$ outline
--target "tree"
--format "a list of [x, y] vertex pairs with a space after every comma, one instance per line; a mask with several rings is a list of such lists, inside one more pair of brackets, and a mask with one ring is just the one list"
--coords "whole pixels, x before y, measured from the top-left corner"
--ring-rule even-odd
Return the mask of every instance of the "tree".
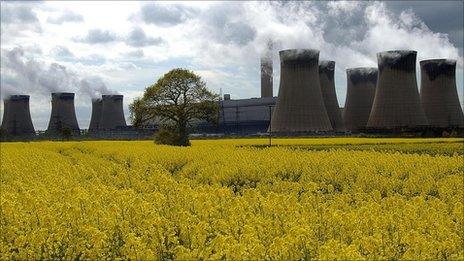
[[217, 122], [218, 113], [219, 107], [217, 102], [218, 96], [207, 89], [205, 83], [201, 78], [193, 72], [185, 69], [178, 68], [170, 71], [163, 76], [153, 85], [146, 88], [143, 96], [138, 98], [129, 106], [133, 125], [137, 127], [142, 127], [156, 123], [161, 126], [160, 130], [157, 135], [157, 142], [165, 144], [184, 146], [190, 145], [188, 137], [189, 130], [195, 120], [205, 120], [209, 122]]
[[73, 130], [68, 126], [67, 125], [63, 126], [63, 127], [59, 129], [59, 132], [62, 138], [66, 140], [70, 140], [72, 136], [73, 132]]

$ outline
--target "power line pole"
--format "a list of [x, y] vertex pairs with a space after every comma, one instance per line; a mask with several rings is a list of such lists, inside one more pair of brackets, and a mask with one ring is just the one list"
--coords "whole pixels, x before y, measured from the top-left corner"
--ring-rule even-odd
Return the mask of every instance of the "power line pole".
[[273, 105], [269, 105], [268, 108], [269, 106], [269, 146], [272, 146], [272, 119], [271, 121], [272, 115], [272, 109]]

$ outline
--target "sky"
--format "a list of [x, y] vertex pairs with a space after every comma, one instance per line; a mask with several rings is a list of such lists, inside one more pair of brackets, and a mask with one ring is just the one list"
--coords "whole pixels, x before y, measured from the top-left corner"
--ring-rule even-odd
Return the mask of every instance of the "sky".
[[[221, 2], [198, 1], [194, 2], [136, 2], [112, 1], [94, 2], [87, 1], [75, 2], [64, 1], [48, 2], [1, 2], [1, 98], [14, 94], [27, 94], [31, 96], [30, 101], [32, 119], [36, 130], [45, 130], [48, 124], [51, 108], [50, 92], [67, 91], [76, 92], [75, 105], [79, 126], [84, 129], [88, 127], [91, 113], [91, 99], [103, 94], [123, 94], [126, 120], [130, 124], [128, 104], [165, 73], [174, 68], [185, 68], [194, 71], [204, 79], [208, 88], [217, 93], [229, 93], [233, 99], [260, 97], [260, 57], [265, 51], [266, 43], [273, 40], [274, 95], [278, 94], [280, 73], [278, 50], [294, 48], [308, 48], [320, 50], [320, 60], [332, 60], [336, 61], [335, 82], [339, 106], [344, 107], [346, 92], [346, 69], [354, 67], [377, 67], [376, 53], [387, 50], [404, 49], [417, 50], [418, 59], [444, 58], [457, 60], [457, 85], [460, 101], [463, 106], [463, 1], [388, 1], [384, 2], [360, 1], [335, 2], [311, 1], [282, 2], [278, 1], [262, 2], [241, 1]], [[420, 85], [419, 67], [417, 63], [417, 78]], [[3, 103], [0, 108], [3, 115]]]

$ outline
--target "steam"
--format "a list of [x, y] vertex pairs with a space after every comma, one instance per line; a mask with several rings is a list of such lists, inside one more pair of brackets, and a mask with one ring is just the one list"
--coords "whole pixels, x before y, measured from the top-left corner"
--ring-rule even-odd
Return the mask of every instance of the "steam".
[[[291, 49], [320, 49], [321, 59], [337, 60], [337, 66], [341, 68], [377, 65], [376, 53], [385, 50], [409, 49], [418, 51], [418, 59], [424, 59], [438, 56], [453, 59], [462, 60], [458, 53], [458, 49], [450, 41], [447, 35], [433, 32], [411, 11], [405, 11], [398, 15], [391, 13], [383, 3], [371, 2], [320, 2], [298, 1], [290, 2], [268, 1], [264, 2], [256, 1], [241, 2], [213, 4], [199, 11], [197, 18], [190, 21], [189, 31], [186, 38], [193, 39], [187, 55], [196, 52], [193, 56], [198, 57], [195, 61], [206, 67], [217, 67], [219, 59], [222, 66], [243, 66], [244, 63], [253, 64], [257, 57], [264, 56], [268, 49], [268, 41], [272, 40], [274, 61], [278, 61], [278, 50]], [[219, 33], [235, 28], [238, 22], [242, 29], [226, 35]], [[254, 37], [249, 37], [248, 31], [254, 32]]]
[[260, 58], [261, 64], [261, 73], [272, 77], [273, 75], [273, 60], [272, 56], [273, 50], [273, 43], [271, 39], [268, 39], [266, 48], [261, 55], [261, 60]]
[[348, 77], [354, 85], [356, 85], [362, 82], [370, 82], [375, 84], [377, 80], [378, 70], [377, 68], [362, 67], [358, 68], [353, 68], [347, 69]]
[[35, 94], [48, 96], [53, 92], [75, 92], [92, 98], [96, 98], [102, 94], [116, 94], [117, 92], [109, 90], [101, 78], [82, 75], [74, 71], [70, 70], [64, 65], [56, 63], [48, 63], [38, 60], [33, 57], [27, 57], [25, 50], [21, 47], [16, 47], [10, 50], [2, 50], [1, 61], [2, 74], [1, 91], [2, 98], [6, 98], [12, 95], [19, 94]]

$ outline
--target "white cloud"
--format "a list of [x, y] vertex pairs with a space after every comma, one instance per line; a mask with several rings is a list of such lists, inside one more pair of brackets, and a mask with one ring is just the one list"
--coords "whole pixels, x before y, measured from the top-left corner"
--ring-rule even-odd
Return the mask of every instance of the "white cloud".
[[338, 15], [342, 13], [348, 13], [353, 12], [360, 9], [360, 3], [356, 1], [331, 1], [326, 5], [328, 5], [330, 14], [333, 15]]
[[66, 22], [83, 22], [83, 16], [74, 12], [67, 10], [66, 10], [58, 16], [52, 16], [47, 19], [48, 22], [53, 24], [57, 24], [60, 25]]
[[58, 59], [66, 59], [73, 58], [74, 56], [74, 55], [67, 47], [57, 45], [59, 46], [55, 46], [50, 52], [50, 54]]
[[140, 11], [130, 17], [135, 21], [142, 21], [148, 24], [153, 24], [163, 26], [173, 26], [184, 22], [188, 19], [195, 15], [194, 9], [187, 6], [174, 3], [153, 2], [155, 3], [144, 4], [140, 7]]
[[96, 29], [92, 29], [87, 32], [86, 36], [80, 37], [76, 37], [75, 36], [74, 41], [78, 42], [82, 42], [92, 44], [103, 44], [107, 43], [114, 42], [116, 41], [118, 37], [112, 32], [107, 30]]
[[164, 42], [162, 38], [160, 37], [155, 37], [157, 38], [151, 37], [146, 35], [145, 31], [140, 27], [134, 27], [129, 33], [126, 39], [126, 43], [131, 46], [137, 47], [141, 47], [154, 45], [158, 45]]

